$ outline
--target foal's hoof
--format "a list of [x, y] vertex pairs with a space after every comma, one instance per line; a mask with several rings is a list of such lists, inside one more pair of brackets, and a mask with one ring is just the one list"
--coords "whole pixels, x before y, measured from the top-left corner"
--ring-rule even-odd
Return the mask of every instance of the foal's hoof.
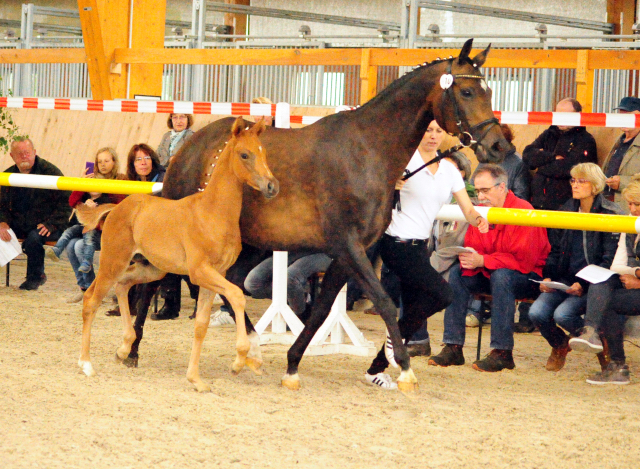
[[87, 376], [91, 377], [96, 375], [96, 373], [92, 366], [92, 365], [89, 361], [85, 361], [79, 360], [78, 364], [81, 368], [84, 374]]
[[297, 373], [293, 375], [285, 374], [281, 381], [281, 385], [289, 390], [296, 391], [300, 390], [301, 385], [299, 377]]
[[401, 392], [406, 393], [415, 393], [418, 389], [418, 382], [411, 368], [406, 371], [402, 371], [397, 381], [398, 388]]
[[125, 358], [122, 362], [124, 365], [130, 368], [137, 368], [138, 366], [138, 357], [132, 357], [128, 356], [130, 357]]
[[246, 366], [250, 369], [256, 374], [258, 375], [262, 375], [262, 370], [260, 369], [262, 365], [262, 360], [254, 359], [256, 358], [247, 357], [246, 362]]
[[202, 393], [211, 392], [211, 387], [207, 384], [203, 382], [199, 382], [201, 383], [194, 383], [194, 384], [196, 388], [197, 392]]

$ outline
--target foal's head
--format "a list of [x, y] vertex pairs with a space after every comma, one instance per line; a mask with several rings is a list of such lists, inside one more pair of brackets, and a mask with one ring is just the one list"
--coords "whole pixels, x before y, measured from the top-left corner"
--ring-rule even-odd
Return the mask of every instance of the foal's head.
[[231, 166], [239, 180], [257, 190], [261, 191], [266, 198], [275, 197], [279, 191], [279, 183], [268, 167], [266, 159], [266, 151], [258, 137], [265, 129], [264, 119], [259, 121], [250, 128], [243, 118], [239, 117], [233, 124], [231, 130], [232, 135], [226, 150], [231, 151]]

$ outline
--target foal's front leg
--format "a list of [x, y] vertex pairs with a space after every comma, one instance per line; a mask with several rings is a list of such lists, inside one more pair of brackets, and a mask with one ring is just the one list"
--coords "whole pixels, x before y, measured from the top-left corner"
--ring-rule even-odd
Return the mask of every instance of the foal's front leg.
[[200, 379], [199, 368], [199, 362], [201, 354], [203, 342], [206, 335], [210, 319], [211, 311], [215, 294], [211, 291], [201, 286], [198, 299], [196, 315], [194, 323], [194, 337], [191, 355], [187, 372], [187, 377], [188, 381], [195, 385], [198, 392], [207, 392], [211, 391], [210, 386]]

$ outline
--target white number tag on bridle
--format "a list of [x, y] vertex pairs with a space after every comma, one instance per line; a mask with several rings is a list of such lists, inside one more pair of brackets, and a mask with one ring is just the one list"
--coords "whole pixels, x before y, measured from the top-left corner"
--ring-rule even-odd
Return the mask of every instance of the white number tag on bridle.
[[440, 79], [440, 85], [443, 90], [450, 88], [453, 83], [454, 79], [454, 77], [450, 74], [443, 74]]

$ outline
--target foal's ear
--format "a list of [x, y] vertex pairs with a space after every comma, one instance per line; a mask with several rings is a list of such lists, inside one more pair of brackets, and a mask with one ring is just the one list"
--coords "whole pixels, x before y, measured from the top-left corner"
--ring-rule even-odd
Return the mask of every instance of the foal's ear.
[[472, 60], [473, 63], [475, 68], [480, 68], [485, 62], [491, 46], [491, 44], [489, 44], [487, 48], [482, 52], [475, 56]]
[[253, 128], [254, 129], [257, 136], [258, 136], [265, 130], [266, 126], [264, 118], [260, 118], [254, 125]]
[[463, 46], [458, 58], [458, 63], [459, 65], [463, 65], [467, 60], [469, 58], [469, 54], [472, 48], [473, 41], [473, 37], [472, 39], [467, 40]]
[[242, 130], [246, 127], [246, 123], [242, 117], [238, 117], [234, 122], [231, 129], [232, 136], [237, 137]]

